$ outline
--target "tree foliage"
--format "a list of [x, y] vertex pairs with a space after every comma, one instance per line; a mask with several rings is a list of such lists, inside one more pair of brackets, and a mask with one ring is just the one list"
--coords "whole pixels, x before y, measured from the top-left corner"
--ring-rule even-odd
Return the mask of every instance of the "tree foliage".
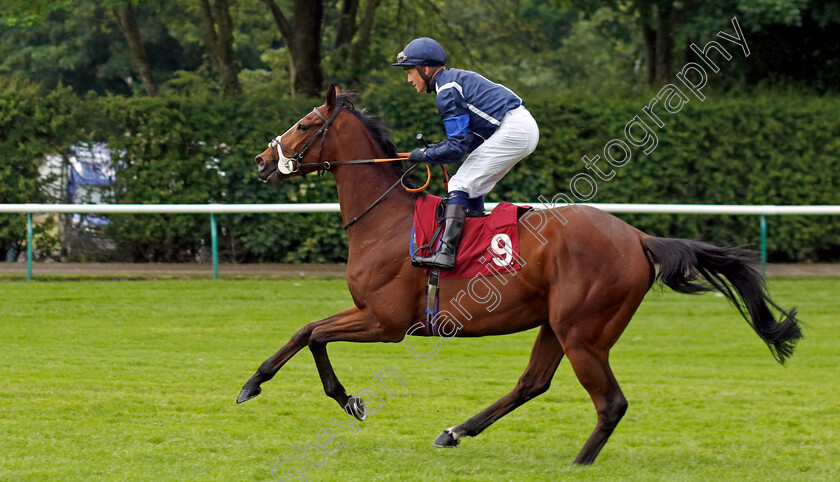
[[[551, 89], [585, 86], [590, 89], [659, 87], [690, 57], [689, 44], [711, 38], [738, 16], [762, 68], [740, 67], [731, 73], [732, 85], [793, 82], [812, 85], [820, 91], [836, 89], [838, 48], [836, 38], [840, 15], [835, 3], [812, 0], [740, 0], [736, 1], [658, 0], [466, 0], [456, 3], [433, 0], [406, 2], [391, 0], [214, 0], [163, 2], [140, 0], [37, 0], [30, 2], [11, 0], [0, 5], [0, 72], [40, 81], [49, 89], [61, 83], [77, 90], [152, 95], [174, 78], [176, 90], [187, 79], [201, 79], [222, 92], [237, 93], [244, 89], [282, 89], [314, 97], [330, 82], [361, 88], [394, 80], [388, 61], [415, 36], [433, 36], [448, 49], [452, 65], [479, 71], [514, 88]], [[781, 47], [787, 57], [772, 63], [771, 59]]]
[[[599, 202], [838, 203], [836, 177], [817, 173], [837, 172], [836, 92], [840, 81], [840, 14], [835, 3], [810, 0], [593, 0], [464, 0], [459, 2], [382, 0], [178, 0], [172, 3], [143, 0], [10, 0], [0, 3], [0, 145], [6, 154], [0, 168], [0, 202], [36, 202], [46, 200], [36, 169], [45, 152], [58, 153], [77, 141], [105, 141], [122, 156], [109, 202], [322, 202], [335, 199], [331, 178], [305, 180], [276, 189], [258, 185], [250, 160], [259, 148], [319, 102], [324, 84], [335, 82], [360, 90], [367, 106], [390, 121], [397, 144], [409, 150], [418, 131], [433, 139], [445, 136], [431, 95], [413, 95], [401, 71], [390, 66], [395, 54], [415, 36], [433, 36], [446, 47], [452, 67], [472, 69], [521, 93], [541, 125], [541, 147], [494, 190], [495, 199], [527, 200], [557, 192], [581, 166], [579, 158], [620, 132], [628, 118], [641, 106], [686, 63], [698, 59], [688, 46], [712, 41], [719, 30], [731, 31], [731, 19], [737, 16], [751, 48], [750, 57], [727, 63], [707, 88], [722, 99], [716, 103], [691, 105], [663, 131], [658, 151], [622, 172], [619, 179], [603, 186]], [[223, 255], [230, 261], [337, 261], [346, 256], [345, 240], [333, 214], [288, 216], [220, 215]], [[107, 229], [125, 260], [181, 261], [201, 257], [209, 242], [206, 216], [142, 216], [115, 216]], [[771, 249], [776, 260], [837, 259], [837, 220], [814, 218], [787, 218], [771, 225]], [[688, 236], [722, 243], [751, 243], [754, 219], [628, 215], [628, 219], [654, 234]], [[0, 217], [0, 254], [23, 243], [21, 217]]]
[[[804, 20], [814, 17], [836, 21], [837, 7], [826, 9], [826, 2], [811, 0], [739, 0], [735, 1], [713, 0], [709, 1], [687, 0], [567, 0], [563, 2], [592, 16], [602, 8], [631, 14], [637, 25], [638, 36], [644, 40], [647, 82], [650, 87], [662, 86], [674, 72], [675, 62], [689, 56], [688, 45], [716, 32], [733, 17], [738, 17], [741, 24], [749, 34], [783, 26], [793, 26], [805, 38], [815, 36], [815, 30], [802, 28]], [[783, 76], [795, 76], [799, 73], [794, 69], [784, 69]], [[773, 40], [761, 43], [774, 51]], [[812, 53], [817, 54], [820, 49], [814, 49]]]

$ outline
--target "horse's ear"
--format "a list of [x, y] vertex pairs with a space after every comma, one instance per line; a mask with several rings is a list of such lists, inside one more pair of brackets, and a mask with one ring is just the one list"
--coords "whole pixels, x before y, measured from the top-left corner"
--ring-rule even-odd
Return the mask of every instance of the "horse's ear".
[[332, 84], [329, 88], [326, 95], [326, 100], [325, 104], [330, 112], [335, 106], [337, 96], [341, 93], [341, 92], [337, 84]]

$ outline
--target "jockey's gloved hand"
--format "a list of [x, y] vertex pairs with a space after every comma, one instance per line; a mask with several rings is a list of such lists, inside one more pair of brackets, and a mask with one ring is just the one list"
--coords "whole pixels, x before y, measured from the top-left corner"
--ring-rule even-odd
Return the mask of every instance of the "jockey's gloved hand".
[[408, 159], [413, 162], [425, 162], [425, 148], [415, 148], [409, 155]]

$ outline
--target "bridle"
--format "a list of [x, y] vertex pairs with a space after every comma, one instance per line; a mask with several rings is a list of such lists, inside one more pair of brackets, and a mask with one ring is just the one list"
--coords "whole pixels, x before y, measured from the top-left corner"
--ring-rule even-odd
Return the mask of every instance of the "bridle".
[[[284, 176], [302, 172], [299, 170], [304, 167], [315, 167], [321, 176], [335, 166], [341, 165], [362, 164], [408, 160], [404, 157], [388, 159], [366, 159], [342, 161], [322, 161], [323, 149], [327, 131], [341, 111], [346, 108], [346, 104], [338, 103], [328, 119], [316, 107], [312, 111], [325, 122], [322, 127], [309, 138], [296, 153], [282, 143], [281, 139], [285, 133], [273, 139], [268, 145], [273, 155], [277, 155], [277, 171]], [[411, 188], [405, 185], [404, 181], [407, 175], [421, 163], [415, 162], [405, 170], [398, 180], [393, 184], [368, 207], [343, 226], [345, 230], [357, 222], [384, 199], [393, 189], [400, 185], [410, 192], [420, 192], [428, 186], [429, 181], [421, 188]], [[318, 162], [312, 163], [304, 163], [301, 159], [320, 137], [321, 141], [318, 157]], [[292, 157], [283, 156], [283, 151], [288, 152]], [[299, 121], [292, 126], [298, 125]], [[304, 176], [305, 172], [299, 175]]]
[[[307, 167], [316, 166], [322, 171], [329, 170], [332, 164], [328, 162], [321, 162], [321, 157], [323, 150], [323, 146], [327, 132], [337, 116], [344, 108], [344, 104], [339, 104], [328, 118], [318, 111], [318, 107], [313, 108], [313, 112], [324, 121], [322, 127], [304, 143], [302, 147], [296, 152], [281, 143], [281, 139], [285, 133], [275, 138], [269, 142], [268, 146], [277, 157], [277, 168], [278, 172], [285, 176], [299, 172], [301, 167]], [[302, 159], [318, 138], [321, 138], [321, 144], [317, 163], [301, 163]], [[292, 157], [287, 157], [283, 155], [283, 151], [288, 152]], [[292, 128], [299, 124], [295, 123]]]

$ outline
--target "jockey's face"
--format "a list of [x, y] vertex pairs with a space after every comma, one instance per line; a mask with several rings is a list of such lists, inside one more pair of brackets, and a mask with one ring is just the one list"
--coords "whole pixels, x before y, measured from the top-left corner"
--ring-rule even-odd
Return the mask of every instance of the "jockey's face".
[[429, 69], [428, 67], [422, 66], [416, 66], [418, 67], [413, 67], [406, 70], [407, 74], [407, 82], [412, 84], [415, 88], [418, 93], [427, 91], [426, 90], [425, 82], [419, 73], [419, 69]]

